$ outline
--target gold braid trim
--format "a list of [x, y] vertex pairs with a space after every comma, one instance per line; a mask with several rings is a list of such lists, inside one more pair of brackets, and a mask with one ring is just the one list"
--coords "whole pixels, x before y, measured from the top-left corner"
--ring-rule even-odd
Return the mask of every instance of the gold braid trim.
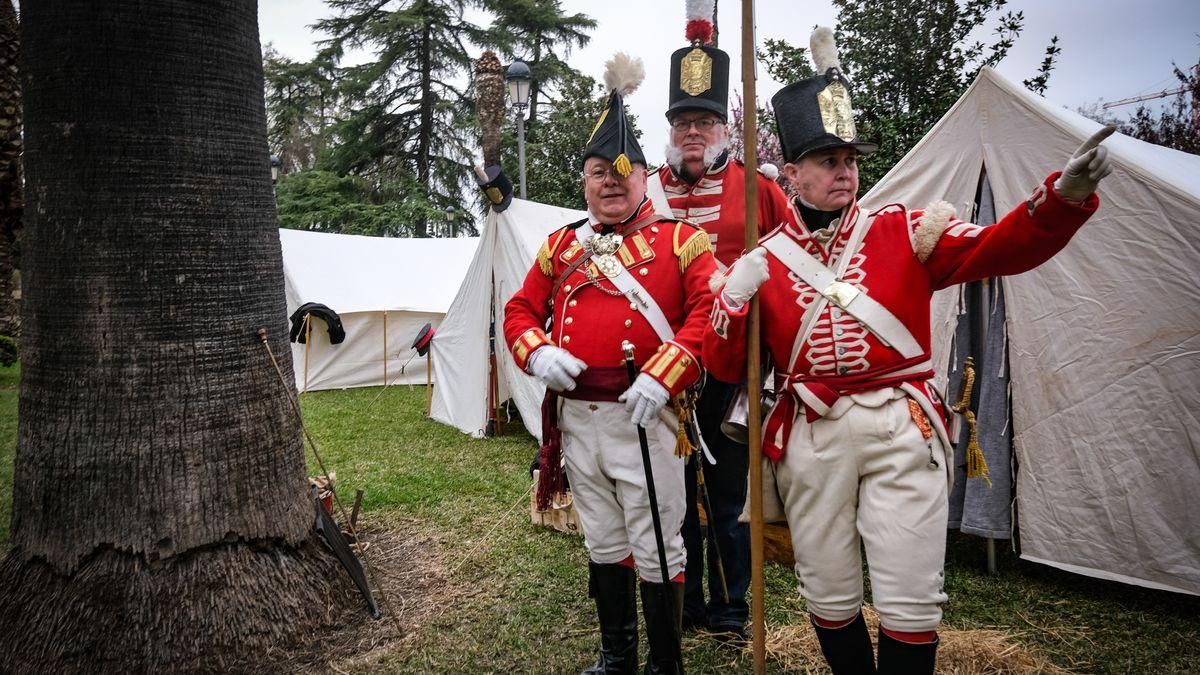
[[712, 252], [714, 248], [708, 235], [704, 230], [696, 230], [691, 235], [681, 246], [678, 242], [681, 228], [678, 224], [675, 231], [674, 251], [679, 260], [680, 272], [685, 272], [689, 265], [697, 258], [705, 252]]
[[957, 403], [952, 407], [953, 411], [964, 416], [967, 423], [969, 434], [967, 448], [967, 478], [983, 478], [989, 487], [993, 486], [989, 476], [986, 460], [982, 453], [978, 437], [977, 422], [974, 412], [969, 409], [972, 392], [976, 376], [973, 357], [967, 357], [964, 367], [961, 394]]

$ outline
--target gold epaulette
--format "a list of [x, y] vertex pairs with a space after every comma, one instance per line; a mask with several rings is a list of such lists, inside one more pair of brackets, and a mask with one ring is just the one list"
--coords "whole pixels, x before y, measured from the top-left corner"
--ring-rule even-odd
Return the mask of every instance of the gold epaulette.
[[687, 267], [698, 257], [706, 252], [712, 252], [714, 248], [708, 235], [705, 231], [697, 229], [681, 244], [679, 240], [682, 227], [677, 224], [675, 229], [673, 245], [675, 254], [678, 258], [681, 272], [686, 271]]
[[537, 263], [542, 273], [548, 277], [552, 276], [552, 262], [548, 239], [542, 243], [536, 257]]
[[543, 274], [549, 277], [553, 277], [553, 256], [567, 231], [567, 228], [562, 228], [546, 239], [543, 243], [537, 254], [536, 259], [538, 265]]

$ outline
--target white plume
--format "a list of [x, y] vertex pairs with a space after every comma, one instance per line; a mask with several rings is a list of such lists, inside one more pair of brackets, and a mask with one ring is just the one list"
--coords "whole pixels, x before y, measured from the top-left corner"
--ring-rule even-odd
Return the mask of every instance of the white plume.
[[821, 26], [815, 29], [810, 38], [810, 51], [818, 74], [824, 74], [831, 68], [835, 68], [840, 72], [841, 68], [837, 46], [835, 42], [833, 31], [828, 27]]
[[715, 8], [715, 0], [686, 0], [686, 20], [701, 19], [712, 22]]
[[604, 76], [605, 83], [609, 91], [617, 91], [623, 96], [627, 96], [637, 89], [643, 80], [645, 75], [644, 65], [640, 58], [632, 57], [622, 52], [617, 52], [606, 64], [606, 70]]

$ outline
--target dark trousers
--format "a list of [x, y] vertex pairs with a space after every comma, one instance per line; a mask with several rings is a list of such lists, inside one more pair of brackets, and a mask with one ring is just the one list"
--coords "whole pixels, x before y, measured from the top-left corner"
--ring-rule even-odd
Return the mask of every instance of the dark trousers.
[[[687, 510], [682, 528], [687, 555], [685, 578], [684, 624], [706, 626], [715, 631], [743, 630], [748, 618], [746, 595], [750, 582], [750, 537], [748, 524], [737, 522], [747, 495], [748, 450], [746, 445], [736, 443], [720, 432], [720, 425], [729, 402], [738, 388], [709, 378], [697, 404], [697, 417], [705, 443], [716, 460], [716, 465], [708, 463], [699, 450], [690, 459], [685, 471]], [[706, 505], [708, 527], [701, 527], [697, 505], [698, 499], [697, 472], [702, 462], [709, 501]], [[729, 600], [724, 599], [714, 543], [719, 550], [723, 564]], [[707, 553], [708, 600], [706, 604], [704, 590]]]

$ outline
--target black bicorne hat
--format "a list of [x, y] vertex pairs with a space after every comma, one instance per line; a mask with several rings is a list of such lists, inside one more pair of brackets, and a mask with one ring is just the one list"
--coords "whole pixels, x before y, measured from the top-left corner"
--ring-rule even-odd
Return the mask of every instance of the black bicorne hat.
[[[850, 95], [849, 83], [841, 72], [836, 59], [836, 48], [832, 46], [832, 32], [825, 28], [819, 28], [813, 35], [813, 53], [817, 63], [819, 75], [788, 85], [771, 98], [778, 127], [784, 162], [795, 162], [807, 154], [816, 150], [837, 147], [853, 147], [863, 154], [873, 153], [879, 147], [875, 144], [862, 141], [857, 135]], [[822, 53], [831, 51], [833, 55], [823, 62]]]
[[618, 53], [607, 64], [605, 81], [611, 92], [607, 104], [586, 144], [583, 161], [594, 156], [609, 160], [620, 175], [629, 176], [633, 163], [647, 164], [646, 159], [634, 133], [627, 121], [623, 98], [633, 92], [644, 78], [644, 68], [640, 59], [633, 59], [622, 53]]

